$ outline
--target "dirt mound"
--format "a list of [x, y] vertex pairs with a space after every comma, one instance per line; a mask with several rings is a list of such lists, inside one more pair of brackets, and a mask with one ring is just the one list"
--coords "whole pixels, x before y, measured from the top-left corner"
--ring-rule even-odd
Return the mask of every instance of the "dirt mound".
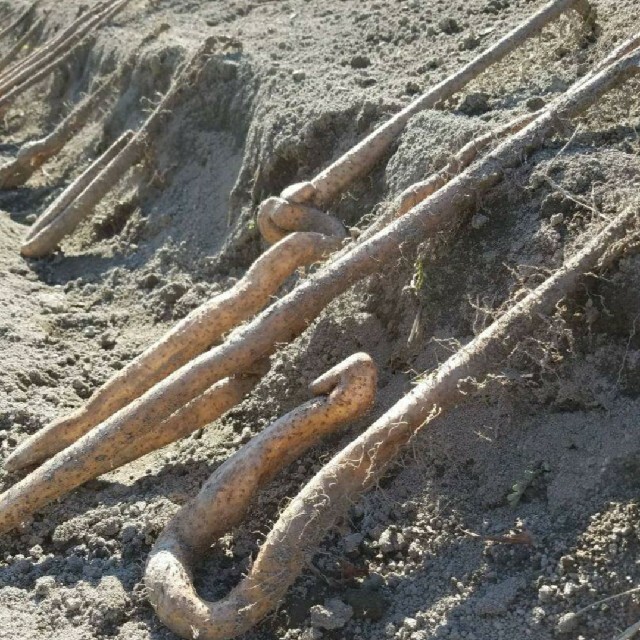
[[[3, 117], [0, 156], [8, 161], [24, 143], [45, 136], [100, 79], [117, 72], [115, 89], [84, 128], [22, 187], [0, 190], [0, 450], [3, 459], [51, 420], [68, 413], [190, 311], [235, 284], [264, 249], [255, 218], [257, 204], [293, 183], [309, 179], [427, 88], [438, 83], [542, 4], [493, 0], [383, 3], [375, 0], [277, 1], [133, 0], [61, 69], [19, 98]], [[630, 254], [605, 273], [591, 276], [458, 407], [422, 430], [402, 459], [331, 534], [275, 613], [247, 634], [246, 638], [311, 638], [474, 640], [516, 637], [609, 639], [640, 618], [633, 593], [581, 612], [582, 608], [638, 585], [637, 478], [640, 438], [634, 426], [640, 388], [640, 258]], [[505, 307], [562, 265], [595, 222], [612, 217], [636, 197], [640, 186], [638, 80], [633, 80], [610, 95], [512, 171], [457, 224], [333, 301], [301, 336], [272, 355], [270, 371], [243, 402], [203, 430], [85, 485], [0, 540], [0, 638], [176, 638], [156, 619], [141, 578], [148, 553], [166, 523], [230, 455], [277, 417], [309, 399], [308, 383], [356, 351], [368, 352], [379, 367], [378, 397], [372, 414], [305, 455], [256, 496], [246, 521], [220, 540], [196, 572], [196, 587], [205, 598], [218, 599], [238, 583], [284, 504], [337, 452], [455, 351], [485, 328]], [[413, 116], [389, 154], [331, 205], [331, 212], [357, 237], [403, 189], [440, 168], [470, 138], [548, 103], [582, 76], [638, 23], [636, 2], [599, 0], [596, 32], [586, 36], [578, 17], [568, 13], [442, 105]], [[207, 36], [215, 36], [219, 46], [195, 84], [189, 86], [145, 154], [55, 255], [28, 262], [18, 255], [25, 231], [69, 183], [127, 129], [141, 126], [179, 69]], [[36, 15], [44, 17], [42, 38], [51, 37], [76, 18], [84, 2], [40, 0]], [[36, 23], [29, 15], [16, 31], [0, 39], [3, 54]], [[29, 5], [16, 0], [0, 2], [5, 23]], [[3, 490], [21, 477], [0, 469]], [[287, 281], [282, 296], [307, 276], [299, 272]]]

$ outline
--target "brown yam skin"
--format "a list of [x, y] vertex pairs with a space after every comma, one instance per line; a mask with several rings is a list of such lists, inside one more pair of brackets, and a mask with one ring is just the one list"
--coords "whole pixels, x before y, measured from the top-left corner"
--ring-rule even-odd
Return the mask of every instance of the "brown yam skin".
[[196, 498], [182, 508], [160, 537], [150, 555], [145, 574], [145, 581], [151, 601], [162, 621], [179, 635], [190, 639], [197, 630], [198, 638], [207, 639], [232, 637], [248, 629], [279, 603], [271, 597], [274, 579], [289, 583], [289, 575], [282, 575], [283, 567], [277, 557], [271, 566], [255, 565], [251, 572], [227, 598], [215, 603], [206, 602], [197, 595], [190, 574], [190, 567], [196, 558], [205, 551], [222, 535], [242, 519], [257, 490], [267, 482], [279, 471], [326, 435], [333, 432], [342, 425], [364, 415], [374, 403], [377, 375], [375, 364], [367, 354], [358, 352], [313, 382], [310, 389], [317, 397], [276, 421], [230, 458], [209, 478]]

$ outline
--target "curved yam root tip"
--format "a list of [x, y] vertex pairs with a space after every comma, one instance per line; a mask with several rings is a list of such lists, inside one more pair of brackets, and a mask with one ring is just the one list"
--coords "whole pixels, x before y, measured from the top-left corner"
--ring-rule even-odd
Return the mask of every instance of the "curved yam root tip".
[[[340, 239], [346, 238], [347, 234], [345, 229], [340, 221], [321, 210], [298, 203], [294, 200], [287, 197], [287, 189], [280, 197], [270, 197], [261, 204], [259, 208], [257, 218], [259, 230], [267, 243], [274, 244], [290, 233], [296, 231], [313, 231]], [[294, 185], [293, 188], [300, 186], [305, 187], [308, 183], [303, 183], [299, 185]]]
[[[197, 637], [202, 640], [229, 638], [249, 629], [276, 605], [290, 582], [290, 559], [281, 555], [268, 539], [248, 576], [224, 600], [213, 603], [202, 600], [197, 594], [193, 585], [190, 568], [198, 555], [206, 551], [220, 536], [241, 521], [256, 491], [279, 471], [326, 435], [335, 431], [339, 426], [362, 416], [369, 410], [375, 398], [377, 374], [375, 365], [368, 355], [360, 353], [352, 356], [314, 382], [310, 388], [313, 394], [329, 396], [314, 399], [276, 421], [217, 469], [194, 500], [181, 509], [158, 540], [150, 555], [145, 574], [145, 583], [152, 603], [162, 621], [172, 630], [185, 638]], [[296, 576], [302, 567], [296, 565], [293, 569]]]
[[114, 428], [113, 423], [104, 423], [49, 460], [0, 496], [0, 534], [19, 525], [45, 505], [63, 496], [82, 484], [185, 436], [217, 419], [225, 412], [237, 404], [254, 386], [260, 376], [249, 375], [222, 380], [191, 401], [165, 420], [149, 424], [144, 432]]
[[4, 462], [6, 470], [15, 470], [35, 464], [63, 449], [166, 377], [220, 340], [224, 334], [264, 308], [287, 278], [299, 267], [320, 261], [339, 247], [341, 240], [315, 233], [293, 233], [266, 251], [233, 287], [192, 312], [159, 340], [110, 379], [87, 403], [74, 413], [51, 423], [21, 444]]
[[[226, 501], [235, 497], [234, 483], [244, 478], [239, 470], [237, 478], [231, 469], [220, 468], [193, 503], [184, 508], [161, 535], [150, 556], [145, 576], [151, 602], [163, 622], [182, 637], [220, 640], [234, 637], [248, 629], [279, 604], [322, 538], [355, 500], [378, 480], [417, 431], [439, 414], [459, 404], [467, 395], [462, 387], [466, 379], [483, 379], [491, 370], [493, 363], [502, 361], [516, 343], [530, 333], [537, 320], [552, 312], [563, 297], [573, 292], [582, 276], [620, 255], [626, 247], [625, 241], [617, 242], [638, 215], [634, 209], [621, 215], [601, 231], [560, 270], [514, 306], [403, 398], [318, 472], [281, 514], [265, 541], [247, 577], [222, 602], [210, 603], [199, 598], [193, 587], [189, 566], [202, 547], [223, 533], [216, 525], [228, 518], [235, 524], [236, 510], [225, 511]], [[209, 538], [199, 525], [207, 516], [212, 524]], [[248, 493], [257, 487], [249, 480]]]

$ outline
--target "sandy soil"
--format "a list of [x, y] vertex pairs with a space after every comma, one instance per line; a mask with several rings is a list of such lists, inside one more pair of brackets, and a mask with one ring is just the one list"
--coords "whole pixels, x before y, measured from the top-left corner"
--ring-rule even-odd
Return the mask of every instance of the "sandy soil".
[[[101, 76], [120, 68], [123, 80], [90, 124], [23, 187], [0, 193], [0, 456], [5, 457], [27, 436], [80, 404], [112, 374], [196, 306], [233, 284], [263, 249], [254, 220], [256, 203], [295, 181], [309, 178], [420, 92], [445, 77], [542, 4], [539, 0], [272, 0], [134, 0], [70, 65], [20, 99], [3, 119], [0, 155], [8, 161], [24, 143], [45, 134]], [[640, 585], [638, 507], [640, 438], [636, 423], [640, 404], [640, 258], [631, 255], [597, 278], [593, 276], [544, 323], [462, 406], [432, 423], [375, 491], [369, 492], [325, 542], [278, 610], [246, 638], [469, 640], [528, 638], [610, 639], [640, 618], [640, 597], [625, 595], [575, 615], [583, 607]], [[533, 156], [473, 208], [466, 223], [424, 243], [416, 254], [336, 299], [301, 337], [272, 357], [271, 370], [247, 400], [203, 431], [98, 479], [42, 511], [18, 531], [0, 537], [0, 638], [161, 640], [176, 637], [159, 623], [145, 596], [142, 574], [147, 554], [165, 523], [215, 469], [249, 437], [309, 397], [307, 383], [358, 349], [370, 353], [381, 370], [374, 414], [297, 461], [256, 497], [246, 522], [219, 541], [196, 575], [201, 595], [217, 599], [239, 580], [280, 509], [327, 459], [494, 317], [503, 304], [563, 263], [586, 228], [627, 205], [640, 188], [640, 84], [635, 80], [614, 92]], [[566, 15], [439, 109], [415, 115], [388, 157], [330, 208], [348, 226], [365, 228], [395, 194], [440, 166], [471, 136], [553, 99], [637, 27], [640, 10], [635, 0], [598, 0], [596, 33], [586, 35], [576, 15]], [[138, 126], [166, 88], [179, 62], [209, 34], [238, 39], [243, 51], [212, 61], [175, 111], [142, 164], [132, 169], [87, 222], [48, 259], [25, 261], [18, 252], [26, 228], [82, 169], [126, 128]], [[48, 36], [72, 19], [84, 2], [41, 0]], [[334, 621], [347, 612], [335, 631], [319, 628], [309, 610], [325, 602]], [[506, 544], [483, 539], [516, 531], [530, 534], [532, 545]], [[3, 24], [27, 2], [0, 1]], [[0, 470], [0, 487], [7, 488], [20, 478]], [[20, 34], [9, 34], [0, 45], [5, 52]]]

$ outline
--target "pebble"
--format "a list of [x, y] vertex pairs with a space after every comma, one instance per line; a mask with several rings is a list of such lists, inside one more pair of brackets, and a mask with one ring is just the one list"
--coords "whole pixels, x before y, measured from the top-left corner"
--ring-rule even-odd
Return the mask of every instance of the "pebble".
[[346, 625], [353, 615], [353, 608], [337, 598], [333, 598], [325, 601], [325, 605], [314, 605], [310, 610], [312, 627], [330, 630], [340, 629]]
[[566, 634], [570, 633], [576, 629], [578, 625], [578, 617], [575, 613], [571, 612], [565, 614], [561, 616], [556, 626], [556, 631], [560, 634]]
[[351, 67], [355, 69], [363, 69], [368, 67], [371, 65], [371, 61], [369, 57], [365, 55], [361, 54], [356, 54], [351, 58], [350, 63]]

